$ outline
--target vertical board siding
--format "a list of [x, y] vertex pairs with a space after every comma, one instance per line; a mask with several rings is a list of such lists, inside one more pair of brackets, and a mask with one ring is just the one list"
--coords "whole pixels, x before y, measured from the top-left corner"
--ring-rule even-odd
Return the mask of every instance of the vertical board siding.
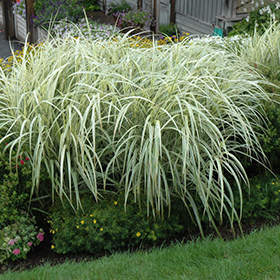
[[103, 0], [97, 0], [97, 3], [101, 11], [103, 11]]
[[176, 13], [180, 13], [182, 15], [189, 16], [198, 20], [206, 23], [212, 26], [215, 22], [215, 17], [222, 14], [223, 9], [225, 1], [223, 0], [177, 0], [176, 3], [175, 11]]
[[3, 27], [4, 27], [4, 21], [3, 14], [2, 5], [0, 1], [0, 26]]

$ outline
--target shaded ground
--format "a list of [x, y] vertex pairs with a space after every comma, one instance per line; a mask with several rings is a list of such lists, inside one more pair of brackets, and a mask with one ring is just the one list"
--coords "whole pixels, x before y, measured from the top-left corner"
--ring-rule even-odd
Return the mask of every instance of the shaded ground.
[[[67, 260], [78, 262], [85, 261], [91, 261], [99, 258], [105, 255], [83, 254], [70, 254], [64, 255], [55, 253], [51, 249], [51, 238], [50, 234], [46, 233], [45, 236], [45, 240], [36, 248], [32, 251], [28, 253], [27, 259], [23, 260], [18, 260], [11, 262], [8, 264], [1, 265], [0, 274], [8, 270], [17, 271], [27, 270], [44, 264], [47, 262], [52, 265], [56, 265], [64, 263]], [[242, 224], [244, 235], [248, 234], [253, 231], [261, 228], [265, 226], [270, 227], [275, 226], [280, 224], [280, 218], [276, 216], [275, 220], [259, 220], [253, 223]], [[222, 238], [225, 240], [230, 240], [234, 238], [234, 234], [232, 229], [228, 226], [223, 226], [218, 228]], [[178, 236], [177, 240], [186, 242], [188, 240], [195, 239], [201, 235], [197, 232], [198, 233], [186, 236]], [[218, 237], [218, 236], [214, 229], [209, 227], [205, 229], [205, 235], [208, 236]], [[241, 235], [238, 225], [235, 225], [235, 233], [237, 237]]]
[[13, 38], [13, 39], [9, 41], [4, 39], [4, 31], [0, 26], [0, 58], [4, 58], [4, 59], [11, 55], [11, 47], [14, 51], [17, 50], [21, 50], [22, 48], [22, 44], [20, 44], [16, 38]]

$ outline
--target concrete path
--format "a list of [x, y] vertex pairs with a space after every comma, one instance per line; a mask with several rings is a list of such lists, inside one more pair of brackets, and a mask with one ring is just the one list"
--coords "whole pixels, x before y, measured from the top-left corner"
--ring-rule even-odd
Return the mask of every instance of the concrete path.
[[0, 29], [0, 58], [4, 58], [4, 59], [10, 56], [11, 54], [11, 47], [14, 51], [17, 50], [21, 50], [22, 48], [22, 44], [19, 43], [16, 38], [13, 38], [13, 39], [9, 41], [4, 39], [4, 31], [1, 27]]

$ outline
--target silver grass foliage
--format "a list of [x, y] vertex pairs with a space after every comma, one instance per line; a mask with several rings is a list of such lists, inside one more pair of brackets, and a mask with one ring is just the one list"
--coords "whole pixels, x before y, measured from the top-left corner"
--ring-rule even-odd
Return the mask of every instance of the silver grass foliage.
[[77, 202], [77, 207], [81, 207], [79, 198], [82, 191], [89, 190], [98, 201], [102, 190], [113, 184], [124, 193], [126, 201], [131, 194], [138, 203], [144, 196], [149, 215], [161, 215], [165, 206], [172, 207], [172, 195], [180, 196], [186, 207], [202, 231], [200, 215], [197, 204], [197, 197], [204, 208], [204, 213], [211, 221], [218, 210], [221, 220], [224, 212], [231, 222], [242, 217], [235, 209], [231, 178], [237, 185], [242, 199], [241, 181], [248, 183], [245, 171], [239, 159], [239, 155], [259, 158], [264, 157], [255, 130], [263, 125], [261, 102], [269, 98], [260, 85], [263, 78], [242, 59], [228, 49], [214, 47], [209, 44], [190, 44], [186, 41], [181, 43], [161, 46], [152, 41], [151, 47], [132, 46], [131, 39], [126, 36], [114, 40], [91, 41], [81, 38], [55, 39], [46, 41], [42, 51], [36, 52], [29, 57], [24, 54], [23, 63], [15, 63], [10, 72], [0, 71], [0, 127], [5, 135], [0, 141], [9, 141], [6, 150], [17, 150], [17, 155], [26, 154], [30, 159], [33, 169], [33, 187], [30, 195], [41, 189], [39, 179], [42, 168], [48, 172], [52, 182], [51, 195], [57, 193], [71, 201], [75, 195]]

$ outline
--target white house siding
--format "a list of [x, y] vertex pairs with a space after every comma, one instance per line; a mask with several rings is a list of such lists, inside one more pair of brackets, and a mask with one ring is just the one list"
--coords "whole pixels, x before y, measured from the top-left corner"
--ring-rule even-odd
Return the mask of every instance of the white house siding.
[[225, 4], [225, 0], [177, 0], [175, 9], [176, 17], [176, 21], [178, 28], [184, 31], [188, 32], [192, 34], [212, 34], [214, 30], [216, 18], [217, 15], [222, 15], [224, 8]]
[[142, 6], [143, 10], [147, 11], [152, 12], [153, 8], [152, 5], [152, 1], [150, 0], [143, 0], [142, 2]]
[[0, 2], [0, 27], [3, 27], [4, 25], [4, 21], [2, 8], [2, 4]]

